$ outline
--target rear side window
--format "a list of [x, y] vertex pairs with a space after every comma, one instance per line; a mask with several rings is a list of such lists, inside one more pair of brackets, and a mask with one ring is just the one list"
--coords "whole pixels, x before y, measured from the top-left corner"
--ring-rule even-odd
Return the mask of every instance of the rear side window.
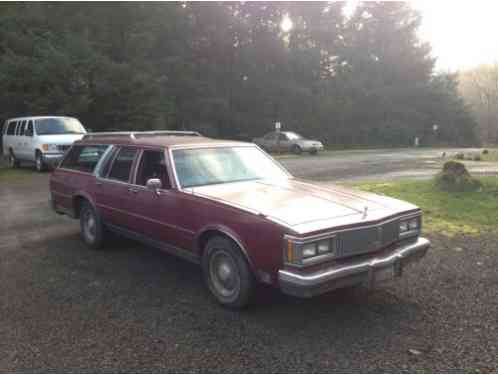
[[85, 172], [92, 173], [94, 170], [97, 164], [102, 157], [108, 145], [93, 145], [83, 146], [77, 145], [79, 146], [73, 146], [64, 160], [61, 165], [61, 168], [63, 168]]
[[23, 136], [25, 132], [26, 125], [26, 121], [23, 121], [20, 127], [19, 134], [19, 135]]
[[114, 160], [111, 169], [109, 173], [108, 178], [120, 181], [127, 182], [129, 181], [131, 170], [133, 163], [137, 154], [137, 150], [133, 148], [122, 148]]
[[33, 136], [33, 124], [32, 120], [29, 120], [26, 128], [25, 135], [28, 136]]
[[13, 121], [15, 122], [10, 122], [7, 129], [7, 133], [5, 134], [9, 135], [13, 135], [15, 134], [15, 130], [17, 123], [17, 122]]

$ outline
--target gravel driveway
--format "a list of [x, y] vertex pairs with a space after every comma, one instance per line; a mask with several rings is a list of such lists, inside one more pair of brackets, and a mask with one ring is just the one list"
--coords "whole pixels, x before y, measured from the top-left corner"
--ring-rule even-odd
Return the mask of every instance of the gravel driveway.
[[262, 288], [254, 305], [243, 312], [226, 311], [213, 302], [203, 286], [199, 270], [196, 266], [129, 241], [115, 240], [109, 250], [98, 252], [89, 250], [80, 242], [78, 223], [52, 213], [47, 206], [47, 175], [33, 175], [15, 182], [0, 180], [0, 372], [333, 372], [498, 372], [498, 258], [496, 237], [456, 238], [432, 237], [434, 248], [421, 263], [411, 266], [402, 279], [382, 286], [370, 293], [361, 288], [337, 291], [313, 300], [303, 300], [286, 297], [275, 291]]

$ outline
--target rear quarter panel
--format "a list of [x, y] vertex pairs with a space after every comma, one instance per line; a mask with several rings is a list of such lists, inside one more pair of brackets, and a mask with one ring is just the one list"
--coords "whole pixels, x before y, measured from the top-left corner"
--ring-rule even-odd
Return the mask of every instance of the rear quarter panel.
[[50, 179], [50, 191], [56, 208], [61, 208], [65, 211], [73, 212], [73, 197], [78, 194], [82, 194], [95, 205], [92, 193], [95, 185], [95, 176], [89, 173], [81, 172], [72, 170], [68, 170], [61, 168], [57, 168], [52, 173]]

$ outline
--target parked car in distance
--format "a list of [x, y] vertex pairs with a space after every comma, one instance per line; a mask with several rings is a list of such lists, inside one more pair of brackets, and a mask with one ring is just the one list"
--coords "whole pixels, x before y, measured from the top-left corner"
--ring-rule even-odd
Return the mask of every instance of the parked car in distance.
[[70, 117], [54, 116], [37, 116], [33, 117], [21, 117], [9, 119], [4, 123], [3, 144], [3, 156], [9, 159], [9, 165], [13, 168], [18, 167], [21, 162], [26, 162], [35, 163], [36, 171], [42, 171], [49, 167], [55, 166], [62, 158], [65, 152], [71, 146], [73, 142], [82, 138], [86, 131], [78, 119]]
[[309, 140], [294, 132], [284, 131], [274, 131], [276, 132], [271, 132], [260, 138], [253, 139], [253, 142], [268, 152], [290, 152], [296, 154], [300, 154], [303, 152], [308, 152], [311, 154], [315, 154], [324, 149], [323, 144], [316, 140]]
[[248, 303], [257, 283], [269, 284], [288, 294], [301, 297], [311, 297], [334, 289], [363, 283], [372, 286], [400, 275], [407, 264], [424, 256], [431, 244], [421, 236], [421, 210], [414, 205], [394, 199], [332, 185], [325, 187], [294, 178], [278, 163], [252, 143], [209, 139], [204, 137], [133, 132], [88, 134], [74, 144], [50, 178], [50, 201], [55, 212], [79, 218], [82, 239], [91, 248], [101, 248], [108, 231], [115, 232], [181, 257], [201, 265], [207, 287], [220, 304], [238, 309]]

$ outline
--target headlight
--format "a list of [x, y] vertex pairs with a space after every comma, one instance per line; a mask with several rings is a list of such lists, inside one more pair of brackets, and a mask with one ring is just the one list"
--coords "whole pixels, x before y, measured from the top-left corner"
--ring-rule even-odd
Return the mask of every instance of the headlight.
[[329, 258], [335, 256], [334, 237], [319, 240], [306, 242], [296, 239], [286, 238], [285, 261], [289, 263], [300, 266], [321, 261]]
[[408, 223], [408, 225], [410, 230], [414, 230], [418, 229], [419, 224], [418, 223], [418, 219], [416, 218], [411, 219]]
[[402, 236], [406, 234], [406, 235], [415, 233], [419, 232], [420, 228], [420, 217], [418, 216], [419, 217], [415, 217], [408, 219], [400, 220], [399, 225], [399, 231], [400, 237], [404, 237]]
[[408, 231], [408, 222], [406, 221], [400, 221], [399, 227], [400, 233], [402, 233]]
[[44, 152], [54, 151], [58, 151], [58, 149], [57, 145], [53, 144], [42, 144], [41, 147]]

